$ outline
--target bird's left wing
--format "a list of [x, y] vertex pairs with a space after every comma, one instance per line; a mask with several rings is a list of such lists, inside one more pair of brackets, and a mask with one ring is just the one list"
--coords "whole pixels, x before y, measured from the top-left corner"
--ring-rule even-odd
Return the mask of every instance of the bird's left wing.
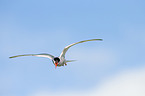
[[12, 58], [24, 56], [32, 56], [43, 57], [51, 59], [55, 58], [54, 57], [53, 55], [42, 53], [44, 54], [29, 54], [19, 55], [8, 57], [11, 58]]
[[86, 40], [77, 42], [69, 45], [65, 47], [60, 55], [60, 57], [65, 57], [65, 54], [70, 47], [77, 44], [90, 41], [102, 41], [102, 39], [89, 39], [91, 40]]

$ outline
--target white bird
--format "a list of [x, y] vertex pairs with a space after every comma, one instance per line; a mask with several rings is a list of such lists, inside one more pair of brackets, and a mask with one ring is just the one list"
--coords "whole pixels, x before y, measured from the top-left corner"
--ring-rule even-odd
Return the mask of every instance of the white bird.
[[11, 58], [12, 58], [24, 56], [31, 56], [44, 57], [48, 58], [52, 60], [55, 66], [56, 69], [58, 65], [60, 67], [61, 66], [68, 65], [65, 63], [70, 62], [76, 61], [74, 60], [67, 60], [65, 59], [65, 55], [68, 49], [74, 45], [85, 42], [90, 41], [102, 41], [102, 39], [89, 39], [91, 40], [86, 40], [74, 43], [69, 45], [65, 47], [59, 57], [56, 57], [52, 55], [43, 53], [44, 54], [29, 54], [19, 55], [8, 57]]

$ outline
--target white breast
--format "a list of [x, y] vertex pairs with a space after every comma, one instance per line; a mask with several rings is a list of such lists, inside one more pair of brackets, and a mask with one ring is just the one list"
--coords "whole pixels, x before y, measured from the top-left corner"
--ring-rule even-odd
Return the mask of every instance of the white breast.
[[64, 57], [61, 57], [60, 59], [60, 63], [59, 61], [58, 65], [63, 66], [65, 66], [63, 65], [67, 62], [66, 61]]

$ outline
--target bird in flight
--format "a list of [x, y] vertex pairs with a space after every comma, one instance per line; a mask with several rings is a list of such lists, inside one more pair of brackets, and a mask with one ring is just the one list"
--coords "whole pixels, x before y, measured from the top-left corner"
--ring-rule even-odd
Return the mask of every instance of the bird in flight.
[[68, 49], [74, 45], [81, 43], [82, 43], [90, 41], [102, 41], [102, 39], [91, 39], [89, 40], [85, 40], [74, 43], [69, 45], [64, 48], [59, 57], [56, 57], [52, 55], [44, 53], [42, 54], [29, 54], [19, 55], [8, 57], [11, 58], [12, 58], [24, 56], [32, 56], [43, 57], [51, 59], [52, 61], [55, 66], [56, 69], [58, 65], [59, 68], [60, 66], [64, 66], [65, 65], [66, 67], [67, 63], [68, 62], [72, 62], [76, 60], [67, 60], [65, 59], [65, 55]]

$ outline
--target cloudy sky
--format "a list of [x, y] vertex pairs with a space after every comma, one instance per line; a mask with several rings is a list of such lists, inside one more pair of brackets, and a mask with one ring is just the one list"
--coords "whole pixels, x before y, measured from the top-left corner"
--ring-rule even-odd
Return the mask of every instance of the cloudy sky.
[[[143, 0], [97, 0], [0, 0], [0, 59], [0, 96], [145, 96], [145, 32], [145, 1]], [[97, 41], [88, 42], [71, 47], [66, 55], [66, 59], [78, 60], [67, 65], [69, 66], [61, 67], [56, 69], [51, 60], [46, 58], [30, 57], [23, 57], [12, 59], [7, 58], [14, 55], [27, 54], [48, 53], [59, 57], [59, 55], [65, 46], [83, 40], [95, 38], [101, 38], [104, 40], [96, 42]]]

